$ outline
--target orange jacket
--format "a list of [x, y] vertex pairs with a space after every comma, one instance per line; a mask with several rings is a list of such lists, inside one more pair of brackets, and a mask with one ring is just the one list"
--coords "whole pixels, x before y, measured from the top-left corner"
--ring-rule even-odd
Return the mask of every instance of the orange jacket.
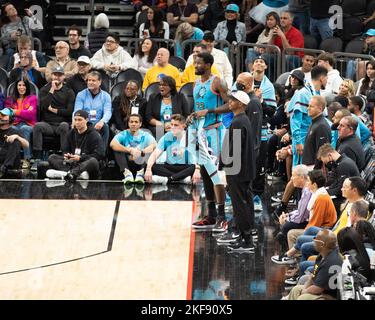
[[332, 200], [328, 194], [320, 194], [316, 199], [312, 209], [313, 213], [311, 218], [308, 224], [305, 229], [305, 230], [311, 226], [331, 228], [335, 223], [337, 219], [336, 209], [335, 208]]

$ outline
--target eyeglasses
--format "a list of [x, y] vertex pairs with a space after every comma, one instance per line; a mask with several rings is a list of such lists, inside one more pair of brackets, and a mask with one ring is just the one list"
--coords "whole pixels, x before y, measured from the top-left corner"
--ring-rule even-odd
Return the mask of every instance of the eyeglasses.
[[104, 42], [109, 43], [116, 43], [116, 41], [114, 40], [107, 40]]

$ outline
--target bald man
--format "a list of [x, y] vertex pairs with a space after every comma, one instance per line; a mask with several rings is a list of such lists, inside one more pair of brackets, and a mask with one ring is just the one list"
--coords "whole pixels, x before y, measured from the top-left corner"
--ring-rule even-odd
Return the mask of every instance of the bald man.
[[177, 68], [168, 63], [170, 55], [169, 51], [165, 48], [160, 48], [157, 53], [156, 60], [157, 64], [149, 69], [146, 73], [143, 81], [142, 90], [145, 91], [148, 86], [153, 83], [159, 81], [161, 77], [165, 75], [170, 76], [174, 78], [176, 82], [176, 87], [178, 91], [181, 86], [181, 77], [179, 72]]
[[303, 152], [302, 163], [308, 166], [312, 167], [316, 164], [317, 160], [317, 154], [319, 149], [323, 144], [331, 142], [331, 130], [330, 125], [324, 116], [323, 113], [326, 107], [326, 99], [322, 96], [316, 95], [311, 98], [309, 102], [308, 108], [308, 114], [312, 121], [308, 129], [304, 144]]
[[68, 79], [74, 75], [78, 72], [78, 67], [77, 62], [69, 57], [69, 44], [64, 41], [58, 41], [55, 46], [55, 58], [51, 60], [47, 63], [46, 68], [45, 74], [47, 82], [51, 82], [51, 78], [52, 70], [59, 66], [64, 68], [65, 79]]
[[341, 272], [342, 260], [338, 249], [336, 235], [331, 231], [327, 229], [320, 230], [314, 239], [314, 244], [315, 250], [319, 253], [314, 266], [314, 270], [308, 281], [303, 285], [296, 285], [291, 291], [289, 295], [289, 300], [329, 300], [337, 298], [337, 273]]

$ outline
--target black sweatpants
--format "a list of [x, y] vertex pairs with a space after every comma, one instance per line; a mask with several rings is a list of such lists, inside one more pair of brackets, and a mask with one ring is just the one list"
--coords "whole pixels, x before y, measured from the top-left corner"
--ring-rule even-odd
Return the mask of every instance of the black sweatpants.
[[253, 181], [252, 188], [255, 194], [260, 195], [264, 192], [265, 186], [265, 170], [267, 155], [268, 142], [266, 141], [261, 141], [259, 153], [256, 160], [256, 177]]
[[123, 152], [118, 152], [116, 151], [114, 152], [115, 160], [120, 169], [120, 172], [122, 172], [126, 169], [130, 170], [133, 174], [134, 175], [136, 175], [137, 171], [141, 170], [141, 169], [145, 168], [146, 164], [144, 161], [142, 164], [139, 164], [133, 161], [128, 159], [128, 154], [127, 154]]
[[170, 178], [173, 181], [177, 181], [182, 180], [188, 177], [193, 175], [195, 170], [195, 165], [177, 164], [172, 165], [167, 163], [163, 164], [154, 164], [152, 168], [152, 174]]
[[253, 196], [251, 188], [251, 183], [249, 182], [238, 181], [237, 179], [227, 175], [226, 177], [227, 181], [227, 185], [231, 199], [232, 203], [233, 211], [233, 215], [235, 222], [236, 228], [240, 231], [242, 235], [250, 233], [251, 229], [254, 229], [254, 211]]
[[12, 143], [5, 143], [4, 146], [0, 148], [0, 166], [2, 166], [6, 168], [6, 169], [17, 168], [20, 166], [20, 159], [21, 143], [17, 140], [16, 140]]
[[82, 172], [87, 171], [89, 174], [90, 178], [99, 176], [99, 163], [97, 159], [93, 157], [81, 162], [65, 163], [62, 155], [53, 154], [49, 156], [48, 161], [51, 167], [54, 169], [62, 171], [71, 171], [73, 175], [79, 176]]

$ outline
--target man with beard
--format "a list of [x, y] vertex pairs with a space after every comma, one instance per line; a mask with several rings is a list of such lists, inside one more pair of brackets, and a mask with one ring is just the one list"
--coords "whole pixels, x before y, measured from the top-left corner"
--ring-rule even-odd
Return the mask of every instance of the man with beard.
[[13, 110], [9, 108], [5, 108], [0, 111], [0, 179], [7, 173], [8, 169], [15, 168], [19, 167], [20, 161], [20, 152], [21, 148], [29, 148], [29, 142], [20, 135], [17, 129], [15, 129], [12, 125], [15, 115]]
[[69, 56], [73, 59], [77, 60], [80, 56], [87, 56], [91, 59], [92, 55], [90, 51], [82, 45], [80, 43], [80, 38], [82, 34], [82, 29], [75, 25], [73, 25], [69, 27], [68, 32], [68, 40], [70, 49], [69, 52]]
[[89, 113], [83, 110], [77, 110], [74, 114], [74, 128], [72, 128], [66, 137], [64, 145], [62, 149], [64, 155], [51, 154], [47, 160], [53, 169], [49, 169], [46, 173], [47, 177], [57, 179], [63, 179], [71, 181], [75, 181], [77, 178], [86, 180], [99, 175], [99, 162], [104, 156], [104, 151], [103, 142], [99, 134], [94, 128], [91, 123], [88, 123]]
[[[214, 62], [213, 56], [207, 52], [202, 52], [196, 57], [195, 64], [196, 74], [202, 77], [195, 82], [193, 94], [194, 98], [194, 113], [188, 119], [188, 124], [194, 117], [196, 121], [194, 129], [197, 129], [198, 135], [203, 131], [204, 139], [206, 140], [208, 149], [211, 149], [211, 154], [205, 159], [199, 157], [198, 162], [201, 166], [200, 168], [204, 186], [208, 210], [208, 216], [193, 223], [193, 228], [198, 229], [211, 229], [215, 227], [215, 224], [222, 225], [225, 221], [225, 213], [224, 209], [225, 201], [225, 190], [223, 184], [219, 177], [217, 167], [212, 163], [219, 159], [224, 135], [224, 127], [222, 123], [222, 114], [216, 114], [216, 109], [224, 103], [222, 102], [227, 100], [227, 87], [225, 81], [211, 74], [211, 68]], [[218, 206], [218, 213], [216, 209], [216, 203]]]

